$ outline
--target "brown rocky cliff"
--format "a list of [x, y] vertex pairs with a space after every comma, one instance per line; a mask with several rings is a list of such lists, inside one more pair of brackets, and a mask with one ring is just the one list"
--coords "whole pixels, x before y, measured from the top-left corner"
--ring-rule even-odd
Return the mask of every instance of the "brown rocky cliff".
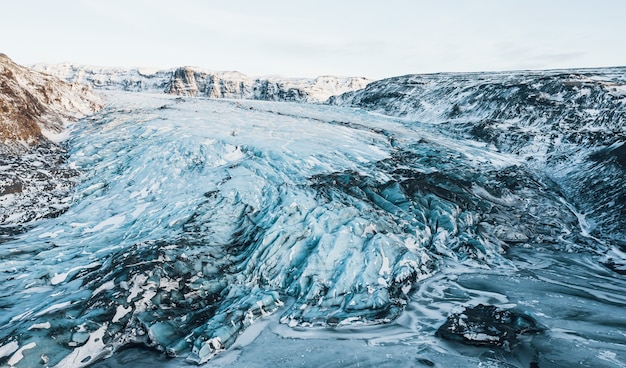
[[63, 132], [66, 123], [96, 111], [102, 107], [101, 99], [85, 86], [67, 83], [55, 77], [34, 71], [16, 64], [4, 54], [0, 54], [0, 152], [7, 151], [23, 151], [47, 139], [52, 139], [54, 135]]

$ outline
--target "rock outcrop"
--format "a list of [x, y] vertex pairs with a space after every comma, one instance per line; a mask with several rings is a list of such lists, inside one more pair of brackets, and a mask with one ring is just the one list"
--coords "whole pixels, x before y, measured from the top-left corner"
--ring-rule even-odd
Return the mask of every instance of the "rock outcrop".
[[89, 114], [101, 108], [100, 98], [90, 91], [86, 86], [75, 84], [69, 84], [55, 77], [31, 70], [15, 63], [4, 54], [0, 54], [0, 120], [0, 152], [23, 152], [29, 148], [46, 140], [56, 141], [60, 139], [67, 122]]
[[530, 315], [513, 310], [501, 309], [495, 306], [480, 304], [474, 307], [468, 307], [463, 312], [450, 315], [444, 324], [435, 332], [441, 338], [470, 345], [497, 346], [509, 352], [514, 346], [520, 334], [535, 334], [547, 330]]

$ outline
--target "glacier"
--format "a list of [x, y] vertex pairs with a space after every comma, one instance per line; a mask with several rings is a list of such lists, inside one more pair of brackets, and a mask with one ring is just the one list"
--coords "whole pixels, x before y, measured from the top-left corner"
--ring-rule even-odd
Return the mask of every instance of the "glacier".
[[[331, 99], [332, 105], [184, 97], [164, 94], [106, 91], [106, 108], [70, 126], [70, 139], [64, 143], [64, 170], [70, 173], [58, 187], [72, 186], [69, 196], [62, 191], [63, 211], [47, 217], [25, 217], [23, 229], [0, 238], [0, 363], [12, 367], [94, 367], [207, 365], [212, 366], [431, 366], [554, 367], [566, 365], [623, 367], [626, 360], [625, 276], [618, 271], [624, 260], [620, 224], [624, 205], [613, 192], [586, 195], [576, 175], [609, 178], [601, 184], [619, 191], [623, 174], [612, 152], [619, 153], [623, 122], [615, 121], [613, 141], [576, 142], [553, 149], [548, 145], [518, 145], [477, 139], [469, 128], [435, 113], [420, 115], [396, 114], [349, 99], [377, 88], [376, 82], [363, 90]], [[450, 315], [481, 304], [522, 310], [547, 327], [544, 332], [520, 338], [519, 346], [509, 351], [460, 344], [439, 339], [435, 333]], [[588, 212], [595, 200], [608, 208], [616, 210], [602, 217]], [[544, 137], [542, 130], [532, 136], [535, 142]], [[45, 205], [51, 198], [30, 198]], [[574, 158], [557, 160], [557, 152]]]
[[371, 83], [366, 88], [330, 98], [329, 104], [357, 107], [384, 114], [438, 125], [444, 133], [482, 142], [495, 146], [499, 151], [517, 154], [527, 160], [527, 165], [549, 172], [550, 176], [581, 211], [590, 215], [599, 226], [595, 236], [607, 235], [615, 241], [622, 243], [626, 241], [626, 186], [621, 184], [625, 168], [624, 144], [626, 137], [624, 122], [626, 118], [626, 68], [618, 68], [507, 72], [497, 73], [447, 73], [396, 77]]

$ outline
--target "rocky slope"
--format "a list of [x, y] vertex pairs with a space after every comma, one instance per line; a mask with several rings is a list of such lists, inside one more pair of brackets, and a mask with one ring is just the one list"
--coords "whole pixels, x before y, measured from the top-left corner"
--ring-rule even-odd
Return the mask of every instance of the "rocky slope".
[[374, 82], [364, 89], [329, 98], [330, 104], [358, 107], [387, 115], [403, 117], [409, 125], [419, 122], [428, 123], [444, 134], [465, 137], [492, 145], [504, 152], [515, 153], [526, 159], [528, 165], [542, 169], [561, 187], [566, 197], [576, 204], [579, 211], [587, 215], [583, 224], [592, 236], [605, 237], [624, 243], [626, 238], [626, 187], [624, 183], [626, 164], [626, 68], [606, 68], [598, 69], [562, 70], [529, 72], [442, 74], [402, 76]]
[[0, 56], [0, 243], [3, 236], [14, 234], [18, 225], [36, 219], [52, 216], [66, 208], [64, 200], [76, 174], [74, 170], [64, 167], [64, 150], [58, 143], [64, 138], [67, 123], [91, 113], [102, 107], [100, 98], [83, 85], [69, 84], [55, 77], [30, 70], [14, 63], [4, 53]]
[[371, 81], [365, 78], [323, 76], [315, 78], [252, 77], [238, 72], [221, 71], [217, 72], [194, 67], [185, 67], [163, 70], [154, 70], [138, 68], [112, 68], [66, 64], [49, 65], [45, 64], [33, 65], [34, 69], [54, 75], [69, 82], [80, 83], [98, 89], [108, 89], [130, 91], [141, 91], [189, 96], [200, 96], [214, 98], [245, 99], [276, 101], [315, 102], [323, 102], [333, 95], [363, 88]]
[[0, 54], [0, 112], [0, 151], [13, 150], [21, 150], [40, 143], [45, 139], [56, 141], [60, 139], [59, 135], [63, 132], [66, 123], [93, 112], [101, 107], [100, 98], [91, 92], [86, 86], [66, 83], [53, 76], [30, 70], [14, 63], [5, 54]]

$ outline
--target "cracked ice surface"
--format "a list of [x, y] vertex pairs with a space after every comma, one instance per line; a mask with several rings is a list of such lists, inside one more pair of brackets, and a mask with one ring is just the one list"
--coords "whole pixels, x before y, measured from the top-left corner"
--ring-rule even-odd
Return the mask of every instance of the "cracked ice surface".
[[[512, 267], [502, 254], [507, 245], [542, 241], [555, 249], [585, 247], [579, 237], [577, 218], [551, 188], [520, 167], [518, 158], [489, 150], [483, 145], [453, 140], [420, 126], [346, 109], [324, 106], [246, 101], [221, 101], [119, 93], [110, 93], [108, 108], [75, 126], [69, 146], [68, 167], [82, 173], [67, 213], [38, 222], [27, 232], [0, 245], [0, 256], [3, 260], [0, 287], [0, 359], [8, 359], [9, 365], [31, 367], [45, 360], [50, 366], [75, 367], [86, 366], [128, 344], [143, 344], [202, 364], [233, 344], [238, 335], [259, 318], [281, 309], [280, 321], [289, 326], [335, 326], [389, 322], [399, 316], [408, 301], [412, 285], [434, 274], [442, 260], [484, 267]], [[511, 186], [506, 179], [517, 175], [521, 179]], [[552, 217], [534, 215], [552, 212]]]

